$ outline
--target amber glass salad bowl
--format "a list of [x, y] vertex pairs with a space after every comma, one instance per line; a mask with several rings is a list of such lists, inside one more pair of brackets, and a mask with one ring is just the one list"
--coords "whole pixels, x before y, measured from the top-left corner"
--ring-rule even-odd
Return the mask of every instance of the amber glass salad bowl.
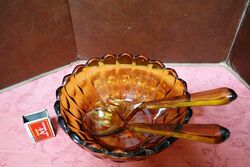
[[[71, 139], [84, 149], [89, 151], [94, 155], [101, 158], [108, 158], [116, 161], [139, 160], [144, 159], [163, 150], [172, 144], [176, 138], [125, 130], [119, 133], [106, 136], [92, 136], [85, 131], [82, 125], [83, 118], [86, 113], [97, 107], [101, 103], [107, 103], [108, 98], [124, 99], [135, 102], [151, 101], [165, 99], [172, 99], [177, 96], [188, 95], [186, 83], [178, 77], [176, 73], [173, 69], [167, 68], [159, 61], [150, 60], [144, 56], [132, 56], [128, 54], [122, 54], [118, 56], [112, 55], [107, 55], [101, 58], [92, 58], [84, 65], [80, 65], [76, 66], [72, 73], [64, 77], [62, 86], [57, 89], [57, 100], [55, 104], [55, 109], [58, 116], [58, 121], [63, 130], [69, 135]], [[187, 123], [193, 113], [189, 107], [179, 107], [170, 109], [145, 109], [138, 112], [134, 116], [130, 121], [132, 123], [164, 123], [183, 124]]]

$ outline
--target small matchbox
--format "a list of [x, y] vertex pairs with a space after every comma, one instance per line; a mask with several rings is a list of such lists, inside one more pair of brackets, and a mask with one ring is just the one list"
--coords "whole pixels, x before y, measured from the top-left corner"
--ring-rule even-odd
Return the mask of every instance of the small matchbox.
[[26, 115], [23, 116], [23, 120], [24, 126], [32, 142], [35, 143], [39, 141], [47, 139], [55, 136], [49, 115], [47, 109], [46, 109], [44, 110], [43, 110]]

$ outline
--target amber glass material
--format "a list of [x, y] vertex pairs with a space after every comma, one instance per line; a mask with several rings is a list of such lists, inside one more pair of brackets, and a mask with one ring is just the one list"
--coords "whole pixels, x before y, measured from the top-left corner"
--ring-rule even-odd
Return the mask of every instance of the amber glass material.
[[154, 124], [150, 123], [150, 124], [139, 123], [137, 124], [129, 124], [125, 127], [131, 130], [139, 132], [151, 133], [156, 134], [174, 137], [179, 138], [206, 143], [213, 144], [218, 144], [224, 141], [228, 138], [230, 134], [229, 130], [219, 125], [213, 124], [170, 124], [166, 123]]
[[[83, 117], [86, 113], [99, 106], [100, 102], [106, 104], [108, 98], [124, 99], [134, 102], [152, 101], [156, 100], [169, 99], [179, 96], [188, 95], [185, 82], [179, 78], [174, 70], [169, 68], [165, 68], [162, 62], [150, 60], [143, 56], [132, 56], [128, 54], [123, 54], [119, 56], [111, 55], [107, 55], [102, 58], [95, 58], [91, 59], [84, 65], [80, 65], [75, 68], [72, 74], [65, 76], [62, 87], [58, 88], [57, 93], [57, 101], [55, 104], [55, 109], [58, 116], [58, 120], [59, 124], [72, 139], [86, 150], [99, 157], [105, 157], [116, 161], [137, 160], [144, 159], [163, 150], [176, 140], [176, 138], [137, 132], [126, 130], [120, 133], [103, 137], [94, 137], [87, 133], [82, 126]], [[154, 118], [154, 123], [165, 123], [178, 124], [187, 123], [193, 112], [188, 107], [180, 107], [169, 109], [148, 109], [142, 110], [136, 113], [129, 123], [151, 123]]]
[[122, 111], [118, 114], [122, 117], [123, 120], [128, 120], [132, 118], [137, 111], [144, 108], [150, 109], [169, 108], [183, 107], [206, 106], [223, 105], [229, 103], [237, 98], [237, 94], [231, 89], [230, 88], [222, 87], [223, 88], [218, 88], [190, 94], [188, 96], [186, 95], [179, 96], [172, 99], [165, 99], [161, 100], [149, 101], [137, 103], [129, 101], [127, 101], [123, 99], [109, 98], [108, 101], [112, 105], [106, 106], [108, 107], [113, 105], [118, 107], [119, 108], [121, 109], [116, 112]]
[[120, 116], [120, 113], [117, 112], [120, 108], [116, 106], [115, 107], [111, 106], [101, 107], [96, 108], [85, 114], [83, 121], [83, 128], [90, 134], [97, 137], [104, 136], [108, 136], [123, 132], [123, 131], [127, 130], [146, 133], [163, 135], [164, 136], [180, 138], [189, 140], [202, 142], [205, 143], [216, 144], [220, 143], [224, 141], [229, 137], [230, 133], [227, 129], [218, 125], [214, 124], [183, 124], [161, 123], [136, 123], [130, 124], [129, 121]]

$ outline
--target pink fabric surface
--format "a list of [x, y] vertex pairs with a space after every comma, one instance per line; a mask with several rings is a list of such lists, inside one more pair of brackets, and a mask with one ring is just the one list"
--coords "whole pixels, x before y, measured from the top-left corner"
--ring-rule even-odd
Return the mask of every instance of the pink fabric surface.
[[[192, 166], [197, 166], [208, 167], [212, 166], [219, 167], [227, 166], [238, 167], [249, 166], [250, 162], [250, 91], [233, 75], [223, 67], [219, 66], [197, 66], [193, 67], [177, 66], [172, 68], [176, 69], [179, 77], [187, 81], [189, 91], [192, 92], [225, 86], [232, 88], [237, 92], [238, 96], [237, 100], [228, 105], [223, 106], [205, 107], [201, 107], [193, 108], [193, 116], [190, 122], [197, 123], [212, 123], [219, 124], [226, 127], [231, 131], [231, 135], [229, 139], [223, 143], [218, 145], [213, 145], [189, 141], [180, 139], [171, 146], [162, 152], [146, 160], [135, 162], [118, 163], [107, 160], [103, 160], [96, 158], [89, 153], [83, 150], [70, 139], [57, 124], [56, 117], [53, 107], [55, 100], [55, 91], [60, 86], [64, 75], [70, 73], [75, 65], [72, 66], [24, 85], [5, 92], [0, 95], [0, 167], [11, 166], [30, 166], [34, 167], [47, 166], [53, 167], [54, 166], [74, 167], [78, 166], [85, 167], [105, 166], [112, 167], [159, 167], [168, 166], [172, 167], [179, 166], [185, 167]], [[54, 126], [56, 130], [56, 137], [34, 144], [32, 144], [23, 126], [22, 116], [44, 108], [48, 109]]]

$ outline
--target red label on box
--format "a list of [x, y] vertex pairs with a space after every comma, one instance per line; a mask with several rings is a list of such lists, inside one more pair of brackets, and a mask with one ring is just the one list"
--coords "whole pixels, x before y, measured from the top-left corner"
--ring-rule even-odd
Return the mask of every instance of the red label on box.
[[37, 122], [31, 123], [28, 125], [31, 132], [36, 142], [42, 140], [49, 138], [53, 136], [52, 130], [48, 120], [46, 119], [42, 120]]

